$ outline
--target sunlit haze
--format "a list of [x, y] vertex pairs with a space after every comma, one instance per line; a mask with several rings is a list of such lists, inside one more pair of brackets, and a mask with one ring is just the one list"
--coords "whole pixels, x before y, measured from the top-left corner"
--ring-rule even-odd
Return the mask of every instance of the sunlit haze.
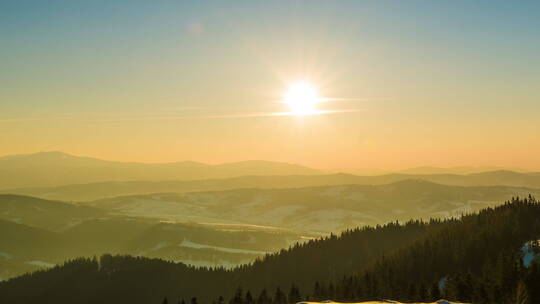
[[189, 160], [210, 163], [220, 163], [255, 159], [296, 163], [317, 168], [376, 168], [391, 170], [422, 166], [491, 166], [540, 170], [540, 85], [540, 7], [537, 1], [525, 1], [518, 5], [503, 1], [296, 1], [287, 2], [250, 1], [234, 6], [227, 2], [143, 1], [4, 1], [0, 6], [0, 33], [2, 40], [0, 51], [0, 155], [55, 151], [116, 161], [165, 162]]
[[462, 0], [213, 0], [4, 0], [0, 4], [0, 304], [384, 304], [540, 304], [540, 164], [540, 0]]

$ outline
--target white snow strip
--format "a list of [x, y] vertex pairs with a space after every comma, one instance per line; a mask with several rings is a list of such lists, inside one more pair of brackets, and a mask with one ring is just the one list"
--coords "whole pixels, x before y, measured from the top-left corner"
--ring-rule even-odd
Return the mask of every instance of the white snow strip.
[[265, 255], [268, 252], [262, 251], [248, 250], [242, 249], [230, 248], [213, 246], [209, 245], [195, 243], [188, 240], [183, 240], [178, 246], [182, 247], [186, 247], [198, 249], [213, 249], [219, 251], [233, 253], [238, 253]]
[[24, 263], [36, 266], [45, 267], [52, 267], [56, 265], [54, 264], [42, 261], [34, 260], [36, 261], [28, 261]]
[[[449, 300], [439, 300], [435, 302], [421, 302], [407, 303], [390, 300], [383, 300], [381, 301], [369, 301], [365, 302], [345, 303], [347, 304], [381, 304], [385, 303], [402, 304], [464, 304], [466, 303], [447, 301]], [[336, 302], [328, 300], [327, 301], [319, 302], [300, 302], [296, 304], [333, 304], [331, 303], [340, 304], [344, 304], [344, 303]]]

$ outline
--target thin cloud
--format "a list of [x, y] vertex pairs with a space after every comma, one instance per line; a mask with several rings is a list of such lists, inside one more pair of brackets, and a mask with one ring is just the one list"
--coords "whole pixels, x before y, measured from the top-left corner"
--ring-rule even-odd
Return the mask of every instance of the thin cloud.
[[355, 108], [355, 109], [321, 110], [313, 111], [313, 112], [301, 115], [294, 112], [260, 112], [238, 113], [207, 115], [195, 115], [191, 114], [173, 115], [119, 115], [107, 113], [88, 117], [89, 116], [83, 117], [76, 115], [71, 116], [41, 117], [24, 117], [0, 119], [0, 123], [39, 121], [68, 120], [81, 121], [95, 123], [109, 123], [135, 121], [163, 121], [170, 120], [193, 119], [236, 118], [276, 117], [295, 116], [317, 116], [335, 114], [350, 113], [366, 111], [366, 109]]
[[366, 109], [344, 109], [340, 110], [321, 110], [306, 114], [302, 115], [294, 112], [285, 112], [263, 113], [244, 113], [232, 114], [216, 115], [200, 116], [203, 118], [240, 118], [263, 117], [271, 117], [294, 116], [315, 116], [332, 114], [349, 113], [359, 112], [366, 111]]

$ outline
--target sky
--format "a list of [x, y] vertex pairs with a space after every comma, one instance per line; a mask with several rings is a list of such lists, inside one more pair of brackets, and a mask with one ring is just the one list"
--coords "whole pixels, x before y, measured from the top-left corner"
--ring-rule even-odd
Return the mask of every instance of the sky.
[[[540, 171], [540, 1], [136, 1], [18, 1], [0, 0], [0, 155], [59, 150], [71, 154], [123, 161], [162, 162], [189, 160], [214, 163], [259, 159], [297, 163], [319, 168], [367, 168], [398, 169], [420, 166], [503, 166]], [[316, 105], [326, 113], [318, 115], [274, 115], [290, 111], [282, 101], [287, 88], [297, 82], [309, 82], [326, 101]]]

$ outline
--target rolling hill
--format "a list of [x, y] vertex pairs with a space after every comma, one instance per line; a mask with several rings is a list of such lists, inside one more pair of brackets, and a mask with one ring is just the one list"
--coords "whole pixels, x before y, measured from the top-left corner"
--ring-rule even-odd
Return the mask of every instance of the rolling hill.
[[154, 218], [182, 222], [263, 225], [313, 233], [331, 233], [358, 226], [383, 224], [390, 221], [405, 220], [412, 218], [442, 218], [460, 215], [476, 211], [513, 197], [540, 193], [540, 191], [524, 188], [497, 186], [473, 187], [451, 186], [416, 180], [407, 180], [390, 184], [380, 185], [348, 185], [279, 189], [239, 189], [222, 191], [179, 193], [171, 193], [125, 196], [93, 201], [84, 204], [126, 216]]
[[159, 258], [201, 266], [220, 266], [229, 267], [250, 262], [268, 253], [277, 251], [294, 243], [306, 240], [305, 236], [289, 231], [265, 227], [233, 226], [187, 223], [167, 223], [156, 219], [134, 218], [110, 214], [106, 211], [90, 207], [15, 195], [0, 195], [0, 278], [6, 279], [25, 272], [51, 266], [77, 256], [100, 255], [105, 253], [124, 254]]
[[498, 186], [540, 188], [540, 174], [534, 173], [522, 173], [507, 171], [493, 171], [466, 175], [446, 174], [420, 175], [398, 174], [391, 174], [375, 176], [359, 176], [347, 174], [292, 175], [244, 176], [228, 178], [196, 180], [145, 181], [114, 181], [80, 184], [73, 184], [50, 187], [41, 187], [21, 188], [0, 190], [0, 193], [9, 193], [33, 196], [48, 199], [70, 201], [88, 201], [119, 196], [140, 194], [163, 193], [176, 193], [231, 190], [242, 188], [272, 189], [310, 187], [337, 185], [382, 185], [407, 180], [422, 180], [435, 183], [460, 186]]

